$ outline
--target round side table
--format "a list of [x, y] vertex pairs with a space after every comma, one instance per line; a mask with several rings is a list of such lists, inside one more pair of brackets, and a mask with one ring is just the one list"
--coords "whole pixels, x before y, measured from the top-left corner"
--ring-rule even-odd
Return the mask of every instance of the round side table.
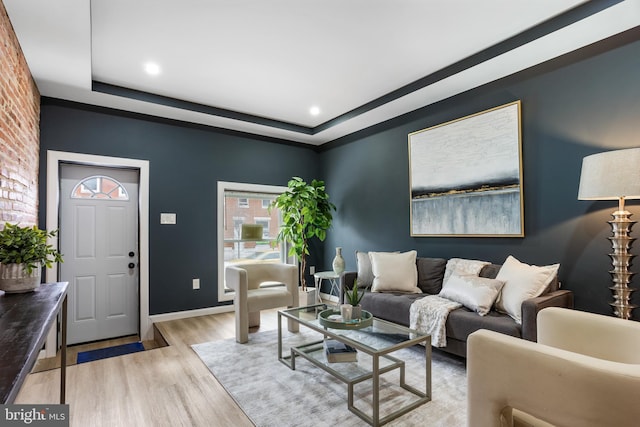
[[320, 296], [320, 290], [323, 280], [329, 280], [331, 287], [330, 294], [333, 295], [334, 288], [336, 290], [336, 294], [339, 299], [340, 297], [340, 287], [339, 280], [340, 276], [332, 271], [324, 271], [320, 272], [316, 272], [314, 275], [314, 280], [316, 289], [316, 293], [319, 304], [323, 302]]

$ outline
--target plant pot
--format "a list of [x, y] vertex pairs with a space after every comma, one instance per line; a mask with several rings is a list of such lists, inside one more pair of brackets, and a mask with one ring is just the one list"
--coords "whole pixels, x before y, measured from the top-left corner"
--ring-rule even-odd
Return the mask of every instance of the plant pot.
[[362, 309], [361, 305], [355, 305], [357, 306], [352, 306], [352, 319], [361, 319], [362, 317]]
[[308, 288], [304, 291], [301, 286], [298, 288], [299, 302], [299, 306], [302, 307], [317, 304], [316, 289], [314, 288]]
[[41, 270], [39, 266], [33, 269], [29, 275], [24, 268], [24, 264], [13, 264], [0, 264], [0, 290], [1, 290], [7, 293], [21, 293], [33, 291], [38, 288], [41, 282]]

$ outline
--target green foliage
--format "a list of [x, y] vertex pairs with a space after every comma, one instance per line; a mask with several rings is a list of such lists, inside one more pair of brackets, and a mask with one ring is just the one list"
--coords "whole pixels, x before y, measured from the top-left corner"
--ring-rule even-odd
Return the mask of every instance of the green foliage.
[[289, 256], [295, 255], [301, 263], [300, 279], [302, 287], [306, 289], [305, 273], [306, 263], [306, 257], [309, 253], [308, 241], [315, 237], [322, 241], [326, 238], [326, 231], [330, 228], [332, 221], [331, 211], [337, 209], [329, 200], [329, 196], [326, 192], [324, 181], [314, 179], [309, 185], [299, 177], [293, 177], [288, 183], [288, 190], [277, 197], [272, 203], [270, 208], [275, 207], [279, 209], [282, 215], [282, 224], [277, 238], [279, 242], [289, 242], [291, 246], [289, 252]]
[[50, 269], [54, 262], [63, 262], [62, 256], [57, 249], [47, 243], [47, 238], [54, 237], [57, 233], [57, 229], [50, 232], [44, 230], [40, 230], [36, 226], [30, 227], [22, 227], [5, 222], [4, 230], [0, 230], [0, 263], [5, 264], [25, 264], [25, 270], [29, 275], [34, 268], [38, 268], [43, 265]]
[[361, 290], [358, 287], [357, 283], [357, 279], [355, 279], [353, 285], [352, 289], [345, 289], [345, 296], [349, 304], [353, 306], [359, 305], [361, 301], [365, 294], [366, 288]]

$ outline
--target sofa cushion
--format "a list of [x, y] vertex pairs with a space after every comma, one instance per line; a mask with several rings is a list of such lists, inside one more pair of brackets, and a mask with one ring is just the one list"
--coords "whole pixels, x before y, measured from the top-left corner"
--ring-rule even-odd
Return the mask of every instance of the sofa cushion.
[[487, 314], [491, 309], [500, 291], [504, 285], [504, 282], [495, 279], [485, 278], [473, 275], [458, 275], [454, 273], [448, 279], [439, 295], [439, 296], [459, 303], [483, 316]]
[[368, 311], [378, 318], [409, 327], [410, 323], [410, 306], [416, 299], [423, 298], [424, 294], [391, 293], [387, 292], [383, 293], [367, 292], [361, 302], [362, 309]]
[[506, 282], [496, 302], [496, 308], [499, 312], [509, 314], [519, 325], [521, 322], [521, 310], [522, 302], [527, 299], [537, 297], [543, 293], [557, 274], [559, 264], [544, 266], [538, 266], [522, 263], [512, 256], [509, 256], [501, 268], [496, 279]]
[[423, 293], [417, 286], [417, 273], [416, 262], [417, 252], [414, 250], [402, 253], [373, 252], [369, 252], [374, 277], [372, 287], [373, 292], [396, 292]]
[[416, 261], [418, 276], [418, 287], [425, 293], [436, 295], [441, 291], [443, 282], [443, 276], [447, 260], [440, 258], [430, 258], [418, 257]]
[[462, 341], [466, 341], [469, 335], [479, 329], [487, 329], [520, 338], [521, 336], [521, 326], [515, 323], [512, 318], [506, 315], [491, 311], [485, 316], [480, 316], [475, 312], [463, 307], [449, 312], [446, 325], [447, 337], [456, 339]]
[[480, 277], [495, 279], [501, 267], [501, 265], [495, 264], [486, 264], [481, 270], [479, 274]]

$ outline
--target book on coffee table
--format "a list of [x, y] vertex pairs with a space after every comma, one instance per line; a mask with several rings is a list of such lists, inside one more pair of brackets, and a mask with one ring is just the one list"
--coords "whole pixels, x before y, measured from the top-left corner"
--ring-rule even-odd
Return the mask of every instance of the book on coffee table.
[[357, 353], [356, 349], [339, 341], [331, 339], [325, 339], [324, 344], [325, 354], [328, 362], [332, 363], [339, 362], [353, 362], [357, 361]]

